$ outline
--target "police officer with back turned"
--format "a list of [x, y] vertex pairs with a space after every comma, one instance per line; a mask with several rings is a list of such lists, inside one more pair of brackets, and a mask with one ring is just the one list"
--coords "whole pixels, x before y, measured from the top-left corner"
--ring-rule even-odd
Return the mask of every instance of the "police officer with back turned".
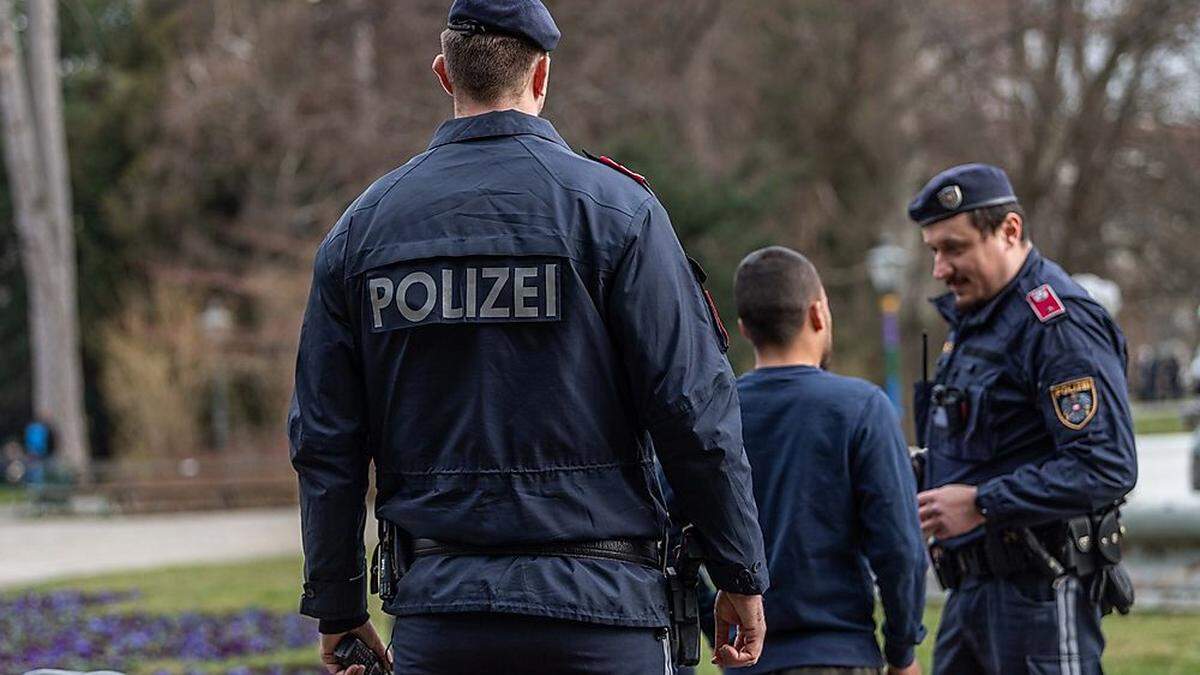
[[[385, 657], [365, 607], [368, 579], [379, 586], [385, 611], [396, 616], [393, 641], [395, 673], [662, 673], [671, 670], [664, 510], [653, 459], [658, 455], [720, 595], [716, 605], [717, 624], [727, 628], [714, 657], [724, 667], [754, 664], [765, 636], [761, 596], [768, 582], [731, 368], [723, 354], [728, 340], [702, 285], [703, 272], [685, 257], [665, 212], [643, 178], [609, 159], [577, 156], [540, 113], [547, 93], [550, 56], [561, 35], [539, 0], [455, 0], [433, 70], [454, 101], [455, 117], [438, 128], [428, 149], [371, 185], [345, 212], [319, 247], [301, 337], [289, 427], [293, 464], [300, 478], [305, 568], [302, 613], [320, 619], [322, 654], [330, 672], [362, 673], [335, 665], [334, 647], [349, 633]], [[369, 572], [362, 540], [370, 463], [374, 462], [383, 543]]]
[[955, 166], [934, 177], [915, 197], [907, 210], [933, 255], [933, 273], [950, 291], [933, 302], [950, 327], [933, 382], [918, 382], [915, 406], [919, 442], [929, 446], [918, 510], [924, 532], [931, 537], [930, 556], [942, 585], [950, 590], [935, 647], [935, 674], [1099, 673], [1104, 641], [1100, 628], [1101, 616], [1112, 610], [1127, 611], [1133, 596], [1120, 561], [1121, 529], [1117, 507], [1136, 481], [1136, 457], [1127, 395], [1125, 339], [1110, 315], [1060, 268], [1030, 244], [1025, 217], [1004, 171], [985, 164]]

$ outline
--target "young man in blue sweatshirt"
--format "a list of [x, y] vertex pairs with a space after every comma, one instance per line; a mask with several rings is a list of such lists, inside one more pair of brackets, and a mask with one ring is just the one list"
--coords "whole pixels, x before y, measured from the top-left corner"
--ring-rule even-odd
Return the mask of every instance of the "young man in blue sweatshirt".
[[[876, 673], [886, 664], [889, 675], [920, 673], [913, 647], [922, 640], [926, 558], [918, 519], [915, 483], [897, 416], [882, 390], [870, 383], [824, 371], [832, 350], [832, 320], [828, 300], [816, 269], [804, 256], [790, 249], [774, 246], [747, 255], [736, 272], [735, 289], [739, 331], [755, 346], [756, 368], [739, 379], [744, 439], [754, 478], [754, 489], [772, 583], [764, 598], [766, 621], [772, 631], [758, 664], [739, 672], [797, 675], [816, 673]], [[876, 584], [884, 608], [883, 653], [876, 642], [874, 614]]]

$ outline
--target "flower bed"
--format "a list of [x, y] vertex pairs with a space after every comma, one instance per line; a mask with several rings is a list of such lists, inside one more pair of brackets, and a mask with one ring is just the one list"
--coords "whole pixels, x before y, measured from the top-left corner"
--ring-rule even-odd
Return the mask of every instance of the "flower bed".
[[[253, 608], [231, 613], [183, 613], [176, 615], [157, 615], [113, 609], [111, 605], [135, 599], [137, 592], [86, 592], [65, 590], [0, 597], [0, 673], [19, 673], [39, 667], [131, 671], [148, 662], [175, 660], [186, 662], [237, 662], [239, 658], [316, 645], [316, 621], [290, 613], [279, 613]], [[225, 672], [240, 675], [252, 673], [323, 673], [319, 668], [298, 669], [291, 666], [235, 666]], [[214, 672], [207, 668], [183, 672]]]

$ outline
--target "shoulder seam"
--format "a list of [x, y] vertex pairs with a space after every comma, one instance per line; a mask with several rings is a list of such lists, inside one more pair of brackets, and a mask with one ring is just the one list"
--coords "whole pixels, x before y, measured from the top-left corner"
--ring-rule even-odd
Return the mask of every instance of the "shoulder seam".
[[355, 213], [373, 208], [381, 202], [399, 182], [422, 164], [438, 150], [441, 146], [429, 149], [425, 152], [423, 156], [410, 167], [406, 170], [403, 170], [381, 194], [373, 202], [359, 206], [353, 211]]
[[518, 142], [522, 147], [543, 169], [549, 177], [563, 189], [575, 193], [585, 196], [597, 206], [615, 211], [631, 217], [636, 215], [636, 211], [632, 214], [619, 207], [601, 202], [588, 192], [565, 185], [537, 154], [532, 151], [522, 138], [518, 136], [511, 137]]
[[[635, 233], [641, 231], [649, 220], [649, 211], [648, 206], [654, 198], [652, 195], [643, 200], [630, 216], [624, 241], [621, 248], [621, 253], [614, 266], [615, 269], [620, 267], [620, 261], [625, 259], [636, 238]], [[640, 227], [636, 225], [637, 218], [642, 213], [646, 214]]]
[[[335, 225], [333, 230], [329, 234], [322, 242], [318, 250], [318, 256], [325, 250], [326, 265], [325, 274], [331, 278], [337, 278], [334, 274], [333, 263], [329, 254], [329, 249], [333, 246], [337, 239], [347, 235], [350, 223], [352, 219], [351, 213], [347, 212]], [[345, 250], [343, 250], [340, 263], [344, 270], [345, 260]], [[342, 223], [344, 219], [346, 222], [345, 227], [339, 227]]]
[[[868, 405], [864, 405], [855, 420], [855, 427], [856, 443], [860, 440], [864, 427], [863, 423], [868, 411], [872, 405], [877, 405], [881, 395], [886, 401], [886, 395], [877, 385], [871, 384], [867, 401]], [[890, 400], [886, 403], [890, 406]]]
[[[851, 444], [850, 449], [857, 455], [862, 445], [865, 428], [864, 420], [870, 408], [883, 393], [877, 386], [872, 384], [869, 397], [867, 399], [866, 403], [856, 416], [853, 431], [853, 440]], [[851, 457], [847, 457], [847, 461], [851, 462]]]

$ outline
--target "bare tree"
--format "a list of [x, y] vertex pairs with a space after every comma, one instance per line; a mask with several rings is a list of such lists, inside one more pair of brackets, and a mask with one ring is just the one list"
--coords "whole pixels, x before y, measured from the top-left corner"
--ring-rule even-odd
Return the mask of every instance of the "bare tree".
[[1123, 172], [1137, 169], [1122, 164], [1140, 127], [1152, 124], [1154, 110], [1173, 95], [1177, 87], [1163, 72], [1163, 67], [1180, 56], [1200, 33], [1200, 4], [1183, 0], [1152, 0], [1111, 2], [1010, 0], [1004, 4], [979, 1], [968, 3], [937, 3], [925, 17], [934, 34], [970, 36], [957, 41], [933, 41], [924, 55], [944, 88], [945, 98], [926, 95], [932, 106], [947, 112], [927, 114], [926, 119], [944, 118], [927, 127], [926, 146], [941, 149], [956, 157], [971, 156], [1007, 165], [1034, 226], [1039, 244], [1074, 272], [1103, 264], [1113, 243], [1105, 228], [1120, 215], [1114, 183], [1124, 179]]
[[60, 82], [57, 3], [53, 0], [30, 0], [27, 4], [29, 59], [27, 72], [15, 26], [12, 0], [0, 0], [0, 109], [3, 119], [5, 157], [13, 199], [15, 220], [30, 295], [29, 308], [33, 380], [33, 409], [36, 417], [51, 424], [66, 463], [86, 477], [90, 455], [86, 434], [77, 305], [75, 246]]

